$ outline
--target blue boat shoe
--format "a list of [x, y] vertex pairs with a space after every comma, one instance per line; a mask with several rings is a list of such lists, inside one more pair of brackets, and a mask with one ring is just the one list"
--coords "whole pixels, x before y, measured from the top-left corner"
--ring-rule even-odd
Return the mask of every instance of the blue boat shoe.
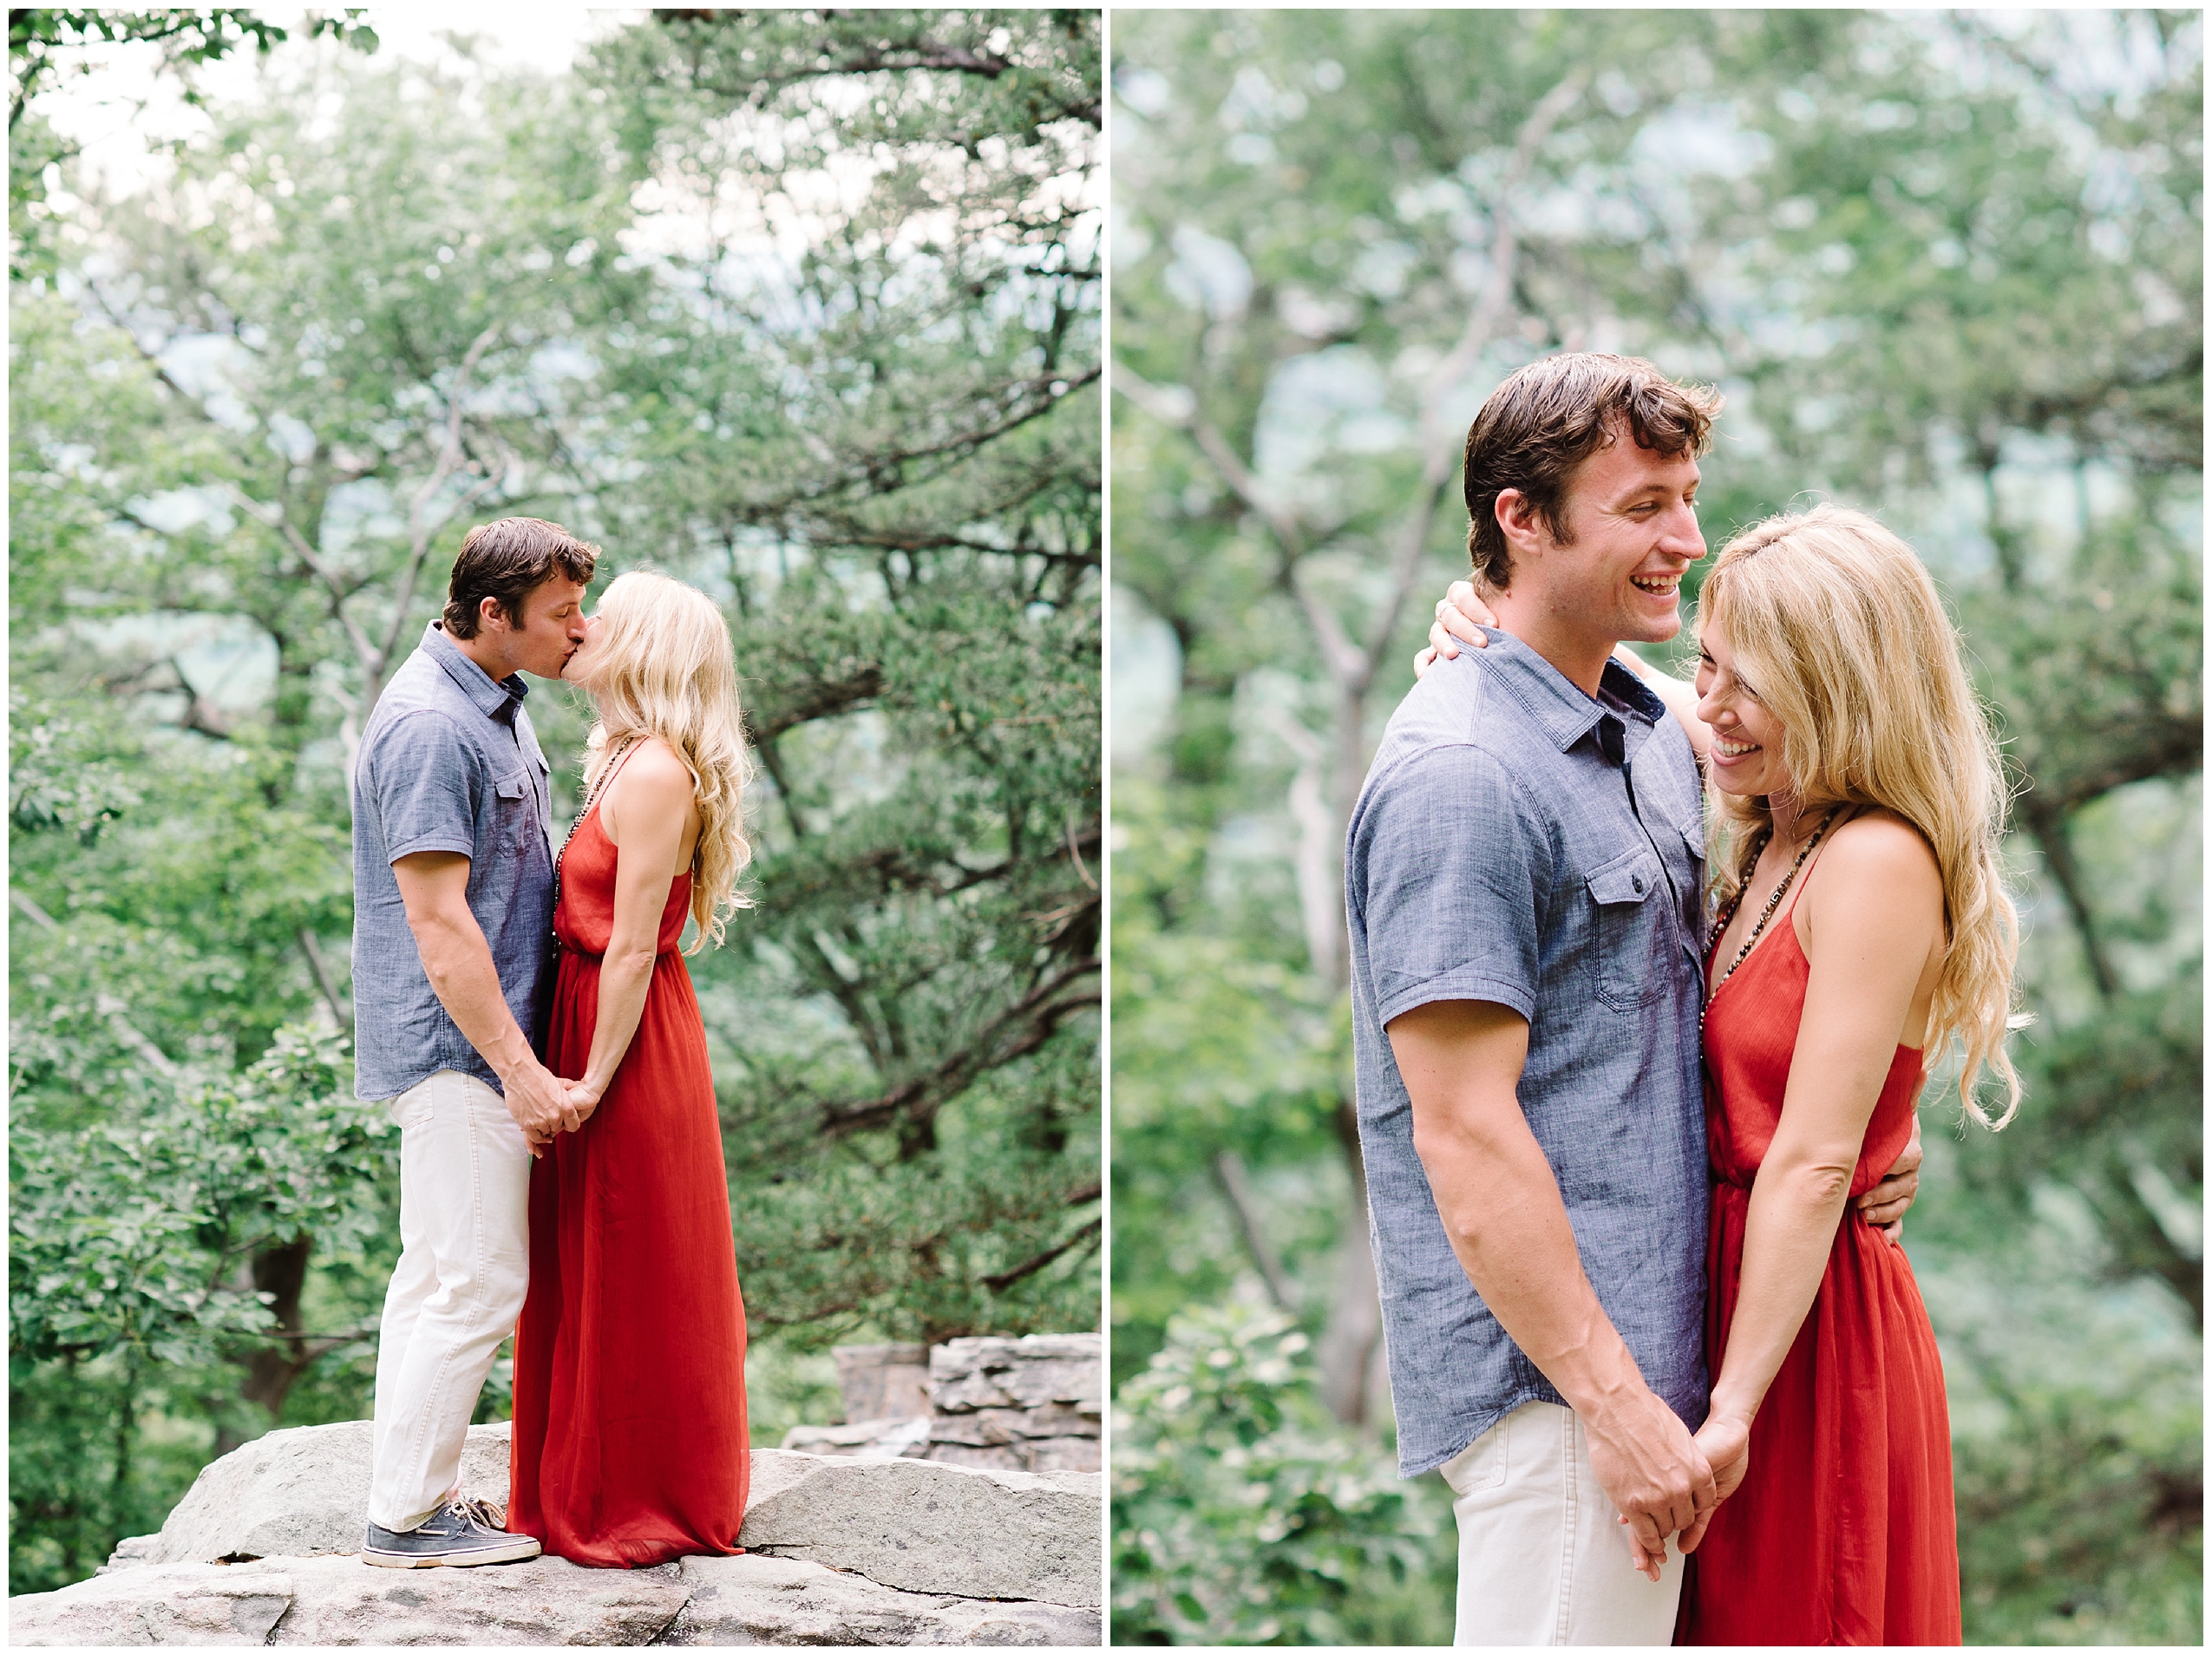
[[454, 1500], [412, 1531], [395, 1532], [370, 1522], [362, 1556], [364, 1563], [386, 1567], [466, 1567], [523, 1560], [539, 1556], [542, 1549], [538, 1539], [504, 1532], [504, 1513], [483, 1500]]

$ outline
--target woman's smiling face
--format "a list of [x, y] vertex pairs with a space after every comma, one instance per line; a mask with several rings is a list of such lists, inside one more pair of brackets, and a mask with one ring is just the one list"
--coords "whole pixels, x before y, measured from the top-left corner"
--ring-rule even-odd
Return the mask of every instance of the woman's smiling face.
[[1738, 677], [1732, 647], [1716, 618], [1708, 618], [1699, 628], [1699, 663], [1695, 684], [1698, 695], [1698, 715], [1712, 730], [1708, 771], [1713, 784], [1722, 791], [1737, 796], [1761, 796], [1790, 792], [1790, 785], [1783, 764], [1783, 727], [1759, 699], [1755, 689]]

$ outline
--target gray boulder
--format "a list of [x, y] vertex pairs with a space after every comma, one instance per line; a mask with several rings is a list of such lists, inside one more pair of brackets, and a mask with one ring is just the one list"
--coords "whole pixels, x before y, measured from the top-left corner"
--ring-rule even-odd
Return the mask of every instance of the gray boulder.
[[[110, 1558], [110, 1567], [193, 1561], [209, 1562], [269, 1557], [303, 1558], [359, 1552], [364, 1538], [370, 1477], [370, 1422], [355, 1421], [272, 1431], [206, 1465], [155, 1536], [128, 1538]], [[460, 1472], [463, 1495], [505, 1504], [508, 1490], [511, 1422], [469, 1429]]]
[[677, 1618], [690, 1594], [677, 1565], [638, 1571], [581, 1567], [553, 1557], [521, 1564], [459, 1569], [389, 1570], [370, 1567], [349, 1556], [285, 1562], [293, 1584], [293, 1601], [269, 1642], [311, 1646], [432, 1644], [482, 1645], [642, 1645], [654, 1641]]
[[933, 1410], [940, 1414], [987, 1408], [1007, 1409], [1062, 1405], [1071, 1414], [1097, 1419], [1103, 1409], [1103, 1339], [1099, 1334], [956, 1338], [931, 1349], [930, 1388]]
[[931, 1438], [932, 1419], [926, 1416], [888, 1416], [827, 1427], [795, 1426], [788, 1429], [780, 1446], [783, 1449], [823, 1455], [874, 1458], [926, 1457]]
[[271, 1565], [222, 1566], [201, 1563], [131, 1568], [101, 1575], [55, 1592], [9, 1598], [9, 1643], [14, 1646], [262, 1645], [292, 1603], [293, 1580], [288, 1569]]
[[777, 1450], [754, 1450], [752, 1492], [740, 1541], [747, 1548], [824, 1563], [904, 1591], [1034, 1600], [1092, 1608], [1101, 1603], [1102, 1476], [1078, 1473], [1042, 1475], [900, 1459], [828, 1458]]
[[932, 1411], [927, 1387], [930, 1377], [928, 1347], [919, 1342], [834, 1347], [832, 1351], [847, 1423], [927, 1416]]

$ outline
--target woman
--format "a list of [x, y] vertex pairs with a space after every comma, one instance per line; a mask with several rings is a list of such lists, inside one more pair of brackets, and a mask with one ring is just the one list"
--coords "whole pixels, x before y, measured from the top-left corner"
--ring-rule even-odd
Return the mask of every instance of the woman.
[[[1677, 1641], [1715, 1644], [1959, 1643], [1961, 1629], [1947, 1418], [1938, 1350], [1907, 1259], [1851, 1209], [1908, 1140], [1928, 1050], [1963, 1044], [1962, 1107], [1986, 1127], [2002, 1127], [2017, 1108], [2019, 1085], [2004, 1051], [2018, 932], [1995, 854], [2005, 802], [1996, 750], [1932, 581], [1905, 543], [1863, 514], [1827, 507], [1756, 525], [1722, 550], [1700, 594], [1697, 691], [1633, 662], [1685, 723], [1718, 804], [1708, 864], [1719, 910], [1709, 954], [1705, 1039], [1712, 1215], [1708, 1253], [1707, 1347], [1714, 1376], [1710, 1417], [1697, 1436], [1725, 1496], [1702, 1536], [1692, 1531]], [[1993, 1121], [1975, 1098], [1985, 1066], [2006, 1089], [2005, 1112]]]
[[719, 1125], [700, 1011], [677, 946], [689, 919], [697, 922], [693, 949], [718, 940], [749, 851], [743, 829], [743, 749], [730, 641], [718, 609], [699, 592], [659, 575], [633, 571], [612, 581], [563, 675], [592, 694], [599, 716], [587, 743], [586, 805], [557, 865], [556, 934], [561, 945], [546, 1045], [546, 1067], [566, 1080], [584, 1125], [553, 1138], [531, 1174], [529, 1287], [516, 1338], [510, 1529], [540, 1536], [546, 1554], [593, 1566], [645, 1567], [685, 1554], [735, 1553], [746, 1502], [749, 1457], [743, 1384], [745, 1321], [736, 1272]]

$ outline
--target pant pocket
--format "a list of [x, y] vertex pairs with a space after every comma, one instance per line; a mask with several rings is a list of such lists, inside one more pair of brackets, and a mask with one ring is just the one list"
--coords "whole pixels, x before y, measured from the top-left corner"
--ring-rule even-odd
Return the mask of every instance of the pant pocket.
[[1460, 1495], [1497, 1488], [1504, 1482], [1508, 1467], [1508, 1416], [1500, 1419], [1439, 1470], [1455, 1494]]
[[432, 1118], [435, 1109], [436, 1088], [452, 1077], [450, 1072], [442, 1070], [419, 1082], [412, 1088], [389, 1101], [387, 1107], [394, 1122], [403, 1132], [427, 1125]]

